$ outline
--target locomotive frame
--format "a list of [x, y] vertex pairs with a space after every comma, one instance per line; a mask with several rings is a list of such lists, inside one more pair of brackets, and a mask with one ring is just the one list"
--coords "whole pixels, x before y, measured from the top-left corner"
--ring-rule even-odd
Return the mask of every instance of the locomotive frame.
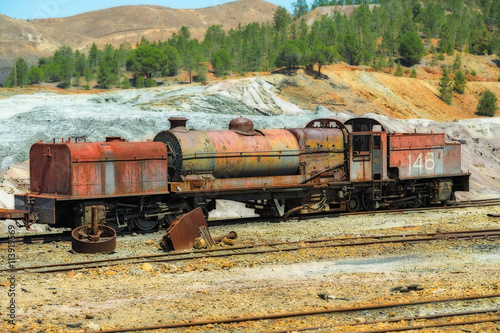
[[315, 212], [373, 210], [382, 207], [417, 206], [435, 204], [445, 204], [454, 199], [454, 191], [469, 191], [469, 174], [461, 171], [461, 143], [446, 143], [442, 133], [390, 133], [377, 120], [366, 118], [354, 118], [344, 122], [327, 118], [312, 120], [304, 128], [288, 129], [254, 130], [251, 120], [240, 117], [230, 122], [229, 130], [196, 131], [186, 129], [186, 118], [171, 118], [171, 129], [159, 133], [152, 142], [131, 142], [115, 137], [107, 138], [105, 142], [66, 141], [47, 143], [40, 142], [32, 146], [30, 153], [30, 193], [15, 196], [15, 209], [25, 209], [37, 215], [39, 222], [53, 225], [74, 227], [91, 223], [91, 206], [97, 206], [99, 219], [116, 229], [135, 228], [145, 231], [167, 225], [179, 214], [201, 207], [206, 216], [216, 207], [216, 200], [221, 199], [243, 202], [261, 216], [277, 216], [286, 217], [292, 214], [307, 214]]

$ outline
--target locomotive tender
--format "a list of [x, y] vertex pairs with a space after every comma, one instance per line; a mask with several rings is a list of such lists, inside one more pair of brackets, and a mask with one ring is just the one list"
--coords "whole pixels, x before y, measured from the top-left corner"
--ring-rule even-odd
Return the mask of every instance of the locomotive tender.
[[316, 119], [307, 124], [305, 128], [256, 130], [250, 120], [241, 117], [231, 120], [228, 130], [187, 130], [185, 118], [170, 118], [171, 129], [157, 134], [153, 141], [141, 142], [129, 142], [118, 137], [108, 137], [105, 142], [72, 141], [34, 144], [30, 152], [30, 191], [24, 195], [15, 195], [16, 209], [26, 209], [38, 217], [39, 222], [51, 225], [76, 227], [91, 222], [91, 206], [97, 206], [99, 219], [118, 230], [126, 227], [147, 230], [166, 225], [178, 215], [200, 206], [205, 214], [215, 208], [217, 198], [242, 202], [262, 216], [283, 216], [318, 212], [372, 210], [381, 207], [417, 206], [433, 204], [442, 204], [454, 199], [454, 191], [469, 191], [469, 174], [461, 171], [461, 143], [446, 143], [444, 134], [428, 133], [390, 133], [376, 120], [365, 118], [354, 118], [343, 123], [334, 119]]

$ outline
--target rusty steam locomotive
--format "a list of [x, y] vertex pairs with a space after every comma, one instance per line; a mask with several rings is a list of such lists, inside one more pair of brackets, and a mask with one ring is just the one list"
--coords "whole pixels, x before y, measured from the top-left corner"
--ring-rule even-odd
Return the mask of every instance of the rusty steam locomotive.
[[118, 137], [108, 137], [105, 142], [71, 141], [33, 144], [30, 153], [30, 192], [15, 197], [16, 209], [25, 209], [36, 215], [40, 223], [74, 227], [90, 223], [92, 206], [97, 206], [99, 219], [115, 229], [130, 228], [150, 230], [159, 225], [166, 225], [179, 214], [201, 207], [205, 214], [215, 208], [217, 198], [242, 202], [262, 216], [284, 216], [317, 212], [371, 210], [381, 207], [417, 206], [444, 203], [454, 199], [454, 191], [469, 191], [469, 173], [461, 172], [461, 147], [459, 143], [446, 143], [444, 134], [428, 133], [390, 133], [376, 120], [365, 118], [354, 118], [343, 123], [334, 119], [319, 119], [311, 121], [304, 128], [286, 129], [255, 129], [250, 119], [240, 117], [231, 121], [228, 130], [187, 130], [185, 118], [170, 118], [171, 129], [157, 134], [153, 141], [141, 142], [129, 142]]

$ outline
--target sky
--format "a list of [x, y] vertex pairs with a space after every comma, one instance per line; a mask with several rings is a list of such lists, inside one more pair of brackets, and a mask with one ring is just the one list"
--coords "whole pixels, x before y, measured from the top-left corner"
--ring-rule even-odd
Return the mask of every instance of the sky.
[[[125, 5], [157, 5], [174, 8], [190, 9], [214, 6], [234, 1], [235, 0], [186, 0], [182, 1], [164, 0], [85, 0], [22, 0], [16, 1], [4, 0], [0, 5], [0, 14], [19, 19], [36, 19], [65, 17], [96, 10]], [[293, 1], [277, 0], [264, 0], [266, 1], [284, 7], [291, 12]]]

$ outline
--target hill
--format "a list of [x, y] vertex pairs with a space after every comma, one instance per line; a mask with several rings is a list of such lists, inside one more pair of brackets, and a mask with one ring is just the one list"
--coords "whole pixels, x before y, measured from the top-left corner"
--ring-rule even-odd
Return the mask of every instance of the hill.
[[[312, 26], [314, 22], [319, 19], [324, 15], [331, 16], [338, 12], [345, 15], [349, 17], [353, 13], [355, 9], [361, 5], [346, 5], [344, 6], [323, 6], [317, 7], [306, 14], [299, 19], [304, 20], [308, 26]], [[377, 4], [369, 5], [370, 10], [373, 10], [374, 7], [381, 6]]]
[[66, 45], [86, 53], [94, 41], [100, 47], [108, 43], [118, 46], [122, 43], [128, 42], [133, 45], [143, 36], [150, 40], [166, 40], [183, 25], [189, 27], [192, 38], [202, 39], [207, 28], [212, 25], [222, 25], [225, 30], [255, 22], [263, 23], [272, 21], [276, 5], [260, 0], [240, 0], [229, 3], [200, 9], [176, 9], [165, 7], [144, 5], [116, 7], [63, 18], [28, 21], [14, 19], [0, 14], [0, 82], [4, 81], [9, 72], [14, 60], [21, 56], [30, 63], [34, 63], [40, 57], [49, 56], [60, 46]]

